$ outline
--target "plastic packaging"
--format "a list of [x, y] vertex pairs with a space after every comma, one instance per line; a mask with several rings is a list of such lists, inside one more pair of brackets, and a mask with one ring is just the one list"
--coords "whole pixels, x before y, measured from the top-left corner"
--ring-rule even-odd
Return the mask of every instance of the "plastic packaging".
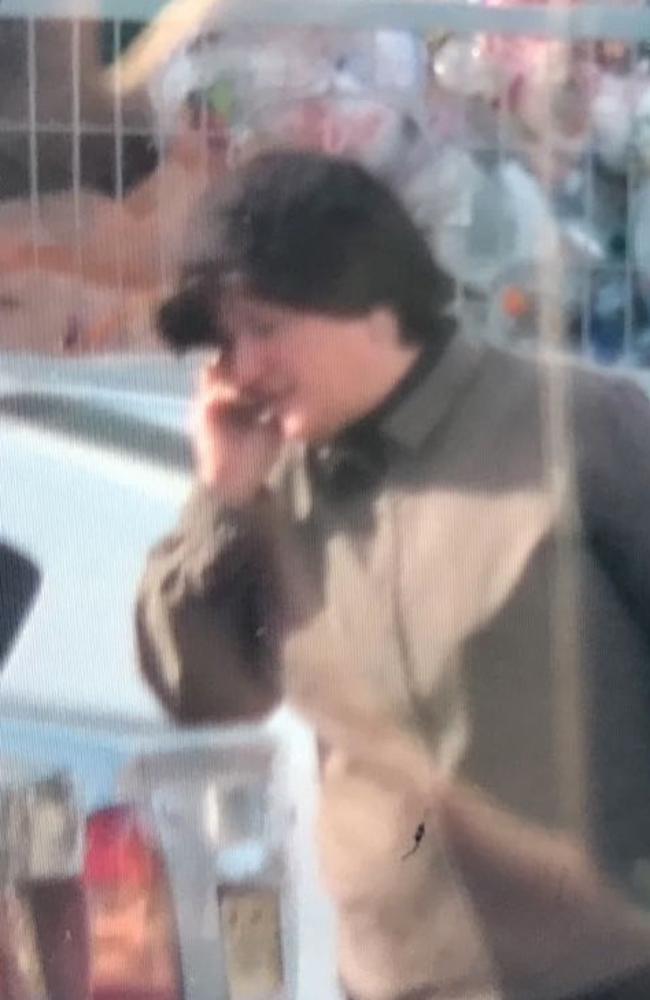
[[[189, 109], [192, 127], [204, 129], [209, 141], [227, 141], [231, 164], [265, 148], [289, 145], [356, 157], [395, 187], [424, 232], [440, 265], [484, 304], [497, 326], [506, 326], [516, 338], [537, 320], [534, 285], [510, 279], [557, 251], [566, 254], [566, 267], [573, 273], [619, 268], [632, 253], [641, 295], [650, 302], [650, 197], [644, 179], [650, 169], [650, 62], [639, 49], [617, 42], [578, 46], [564, 40], [484, 34], [428, 37], [392, 30], [345, 31], [334, 28], [248, 26], [221, 31], [207, 26], [196, 40], [175, 55], [150, 85], [164, 143]], [[593, 326], [597, 342], [607, 342], [614, 311], [604, 309], [601, 294], [583, 315], [589, 296], [564, 289], [560, 306], [577, 329]]]
[[595, 153], [610, 171], [623, 172], [627, 169], [629, 147], [631, 138], [633, 115], [629, 79], [610, 73], [602, 73], [598, 91], [594, 98], [591, 108]]
[[[447, 157], [439, 169], [435, 171], [437, 183], [436, 197], [428, 201], [431, 233], [437, 258], [453, 277], [467, 287], [487, 293], [498, 277], [518, 263], [539, 259], [549, 245], [549, 236], [556, 228], [549, 204], [536, 180], [515, 161], [510, 161], [488, 168], [481, 168], [468, 154], [458, 153]], [[415, 216], [427, 215], [427, 202], [422, 196]], [[409, 198], [415, 202], [414, 191], [409, 191]]]
[[587, 316], [587, 334], [588, 348], [594, 359], [602, 364], [612, 364], [621, 359], [625, 351], [626, 312], [629, 296], [625, 273], [612, 271], [595, 277], [592, 284]]
[[[534, 347], [539, 345], [540, 329], [540, 276], [539, 265], [523, 263], [502, 274], [490, 289], [489, 297], [490, 302], [486, 326], [490, 340], [520, 347]], [[570, 349], [580, 345], [571, 334], [572, 323], [579, 315], [583, 297], [583, 284], [580, 270], [572, 266], [567, 259], [567, 264], [562, 270], [562, 281], [553, 286], [552, 292], [556, 297], [551, 306], [559, 311], [564, 320], [565, 327], [563, 331], [565, 346]]]
[[483, 35], [465, 38], [453, 37], [443, 42], [433, 54], [431, 63], [434, 76], [441, 88], [464, 97], [480, 97], [487, 101], [497, 99], [499, 92], [499, 80], [497, 68], [491, 56]]
[[327, 96], [365, 93], [373, 97], [379, 93], [393, 95], [390, 103], [408, 106], [422, 99], [426, 69], [426, 49], [423, 41], [408, 33], [388, 30], [345, 32], [328, 29], [247, 29], [218, 32], [206, 30], [193, 44], [177, 54], [150, 84], [150, 94], [164, 134], [173, 128], [190, 95], [199, 95], [203, 101], [210, 100], [217, 86], [228, 87], [230, 94], [230, 119], [239, 126], [255, 117], [260, 106]]

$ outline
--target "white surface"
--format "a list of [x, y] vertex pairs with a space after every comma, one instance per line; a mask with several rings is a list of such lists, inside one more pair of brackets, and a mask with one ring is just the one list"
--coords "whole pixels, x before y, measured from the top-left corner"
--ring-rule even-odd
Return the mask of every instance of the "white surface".
[[131, 460], [128, 455], [114, 455], [4, 420], [0, 440], [0, 533], [40, 565], [44, 576], [34, 609], [10, 654], [0, 680], [0, 705], [7, 700], [50, 708], [89, 711], [149, 720], [162, 717], [162, 710], [137, 673], [132, 632], [134, 598], [149, 547], [172, 528], [190, 484], [187, 478]]
[[334, 909], [325, 893], [320, 881], [314, 827], [318, 798], [318, 771], [315, 739], [311, 730], [290, 708], [283, 706], [271, 719], [270, 728], [280, 732], [287, 748], [286, 782], [289, 788], [289, 796], [296, 808], [295, 821], [289, 854], [293, 867], [292, 875], [297, 887], [298, 975], [297, 1000], [344, 1000], [338, 983], [336, 947], [336, 918]]

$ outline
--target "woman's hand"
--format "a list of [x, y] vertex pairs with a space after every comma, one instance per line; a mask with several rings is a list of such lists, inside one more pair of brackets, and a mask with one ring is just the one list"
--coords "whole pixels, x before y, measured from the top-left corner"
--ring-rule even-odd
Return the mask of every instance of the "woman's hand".
[[202, 484], [216, 490], [225, 503], [235, 506], [243, 505], [252, 500], [262, 487], [279, 455], [282, 441], [280, 431], [276, 421], [268, 419], [263, 406], [243, 398], [221, 373], [219, 360], [203, 368], [194, 409], [193, 429], [195, 458], [198, 478]]

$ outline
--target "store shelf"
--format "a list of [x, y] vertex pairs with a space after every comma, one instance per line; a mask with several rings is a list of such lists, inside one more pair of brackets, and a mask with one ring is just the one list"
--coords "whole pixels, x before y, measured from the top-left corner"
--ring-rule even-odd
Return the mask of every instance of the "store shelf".
[[428, 2], [417, 0], [330, 0], [316, 3], [299, 0], [273, 0], [263, 3], [258, 0], [239, 0], [224, 7], [223, 15], [226, 20], [266, 23], [336, 25], [342, 27], [374, 27], [381, 26], [419, 31], [439, 30], [457, 33], [487, 32], [506, 35], [530, 35], [579, 39], [606, 38], [629, 41], [650, 39], [650, 9], [646, 7], [624, 7], [619, 4], [593, 5], [573, 7], [535, 4], [507, 7], [487, 7], [480, 3]]
[[[438, 2], [430, 0], [297, 0], [231, 0], [221, 7], [220, 17], [229, 25], [235, 22], [302, 25], [309, 24], [350, 28], [382, 26], [420, 31], [438, 30], [459, 33], [487, 32], [506, 35], [530, 35], [576, 39], [604, 38], [633, 41], [650, 39], [650, 8], [612, 3], [574, 6], [545, 4], [504, 7], [487, 7], [480, 3]], [[164, 5], [157, 0], [37, 0], [0, 0], [0, 16], [29, 17], [110, 17], [116, 19], [150, 20]]]
[[[436, 30], [450, 35], [436, 51], [437, 62], [445, 48], [459, 51], [450, 57], [447, 78], [440, 68], [409, 99], [409, 112], [436, 141], [430, 146], [456, 154], [463, 193], [485, 172], [485, 189], [504, 199], [505, 208], [487, 223], [488, 241], [467, 237], [467, 262], [460, 264], [462, 234], [452, 232], [446, 258], [436, 243], [444, 266], [457, 281], [459, 314], [474, 329], [516, 340], [533, 337], [539, 297], [535, 227], [542, 215], [555, 219], [567, 247], [566, 289], [561, 289], [570, 349], [610, 364], [634, 364], [650, 371], [650, 239], [637, 250], [637, 236], [650, 228], [650, 128], [650, 45], [650, 15], [650, 6], [607, 5], [486, 7], [483, 3], [433, 2], [422, 0], [224, 0], [214, 5], [224, 25], [337, 27], [343, 39], [356, 28], [398, 27], [422, 35]], [[22, 169], [22, 194], [36, 234], [43, 194], [49, 190], [42, 159], [49, 149], [71, 166], [64, 182], [69, 188], [77, 233], [81, 233], [83, 196], [92, 155], [101, 160], [102, 182], [119, 202], [133, 183], [128, 152], [142, 139], [161, 151], [171, 139], [177, 107], [168, 119], [157, 104], [147, 120], [126, 118], [119, 90], [105, 115], [95, 122], [83, 103], [83, 32], [101, 31], [113, 60], [120, 55], [123, 29], [112, 22], [150, 19], [162, 5], [159, 0], [0, 0], [0, 18], [13, 12], [22, 22], [24, 95], [9, 115], [0, 114], [0, 140]], [[558, 171], [550, 190], [535, 164], [540, 154], [540, 54], [547, 48], [524, 41], [529, 37], [621, 41], [623, 46], [582, 46], [572, 54], [587, 79], [600, 78], [598, 94], [585, 90], [588, 112], [576, 135], [566, 135], [559, 123], [548, 137], [548, 150]], [[39, 48], [51, 33], [71, 53], [67, 89], [71, 104], [50, 115], [40, 107]], [[479, 90], [491, 76], [481, 77], [480, 58], [497, 61], [505, 75], [496, 98]], [[473, 195], [458, 195], [464, 221], [447, 227], [470, 228]], [[520, 296], [522, 315], [508, 312], [503, 303], [509, 292]], [[460, 38], [481, 33], [492, 36], [481, 58], [481, 47]], [[61, 24], [38, 23], [62, 16], [70, 22], [68, 39]], [[267, 82], [263, 87], [266, 117], [273, 92]], [[166, 247], [160, 246], [160, 273], [167, 274]], [[373, 93], [372, 73], [366, 64], [365, 86]], [[468, 78], [474, 90], [470, 102], [463, 96]], [[182, 38], [189, 41], [194, 33], [186, 23]], [[575, 96], [569, 88], [565, 96], [570, 111]], [[487, 201], [477, 196], [477, 219]], [[205, 127], [208, 117], [202, 113], [195, 127]], [[595, 97], [606, 98], [595, 116]], [[251, 38], [266, 38], [264, 30], [251, 32]], [[491, 188], [490, 172], [502, 179]], [[506, 91], [517, 102], [510, 107], [505, 99]], [[85, 18], [94, 19], [94, 26], [79, 24]], [[383, 100], [390, 105], [390, 93], [382, 91]], [[4, 24], [10, 36], [17, 26]], [[170, 50], [178, 43], [172, 31]]]

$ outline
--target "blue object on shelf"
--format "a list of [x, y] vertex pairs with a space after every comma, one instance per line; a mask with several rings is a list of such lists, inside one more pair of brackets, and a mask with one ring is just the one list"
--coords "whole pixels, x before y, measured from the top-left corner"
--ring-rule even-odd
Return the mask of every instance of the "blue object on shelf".
[[625, 349], [625, 336], [627, 291], [623, 275], [609, 278], [598, 286], [592, 293], [587, 320], [587, 330], [589, 346], [596, 360], [605, 364], [612, 364], [621, 359]]

